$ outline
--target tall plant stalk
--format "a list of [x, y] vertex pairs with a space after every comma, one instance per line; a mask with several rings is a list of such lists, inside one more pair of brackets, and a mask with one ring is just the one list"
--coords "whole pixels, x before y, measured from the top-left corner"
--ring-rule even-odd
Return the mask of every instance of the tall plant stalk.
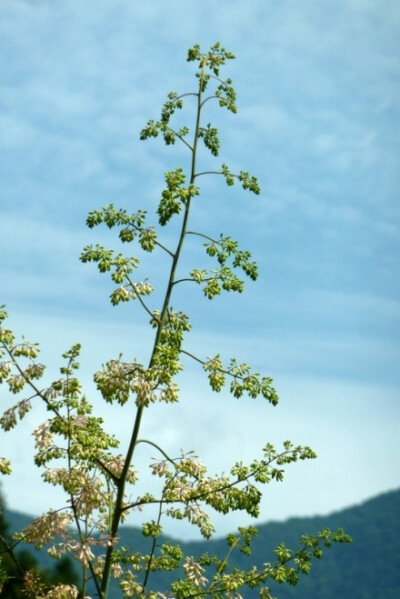
[[[232, 358], [225, 364], [219, 353], [205, 359], [185, 350], [184, 339], [190, 328], [189, 316], [172, 308], [171, 299], [175, 286], [191, 282], [200, 286], [208, 301], [225, 292], [243, 292], [245, 277], [256, 281], [259, 271], [249, 251], [240, 249], [239, 244], [229, 236], [216, 237], [188, 228], [191, 206], [200, 192], [196, 179], [207, 174], [221, 175], [229, 187], [239, 182], [243, 188], [258, 195], [260, 191], [257, 179], [244, 170], [234, 174], [224, 162], [217, 171], [197, 171], [200, 140], [215, 158], [219, 155], [220, 144], [217, 129], [210, 124], [203, 126], [202, 115], [206, 104], [212, 99], [231, 112], [236, 113], [236, 96], [231, 80], [220, 78], [220, 68], [235, 57], [217, 43], [206, 53], [197, 45], [189, 50], [188, 61], [198, 64], [196, 91], [182, 94], [171, 92], [162, 108], [160, 121], [150, 120], [140, 134], [142, 140], [161, 135], [167, 146], [182, 143], [191, 154], [188, 178], [180, 167], [165, 173], [166, 186], [156, 211], [161, 229], [176, 217], [181, 219], [175, 251], [159, 241], [155, 226], [146, 225], [147, 214], [143, 209], [131, 214], [112, 205], [90, 212], [86, 223], [91, 228], [104, 224], [119, 231], [119, 241], [128, 245], [137, 240], [143, 252], [165, 252], [172, 259], [160, 311], [151, 309], [148, 298], [154, 289], [148, 281], [135, 281], [134, 274], [140, 260], [97, 245], [84, 247], [81, 262], [94, 262], [101, 273], [109, 273], [117, 286], [111, 294], [112, 305], [135, 300], [150, 318], [154, 339], [147, 368], [135, 360], [110, 359], [93, 377], [105, 402], [123, 404], [135, 402], [136, 412], [128, 445], [124, 455], [116, 453], [121, 441], [105, 431], [102, 418], [94, 415], [76, 376], [80, 347], [77, 343], [63, 355], [66, 362], [60, 369], [61, 377], [42, 388], [37, 381], [42, 378], [46, 367], [37, 361], [39, 347], [24, 340], [17, 342], [13, 332], [3, 326], [7, 313], [0, 311], [0, 382], [7, 382], [10, 394], [23, 396], [0, 417], [0, 423], [4, 431], [11, 430], [38, 401], [44, 402], [51, 417], [34, 431], [36, 447], [35, 464], [43, 470], [43, 481], [62, 487], [68, 498], [68, 508], [52, 510], [36, 519], [17, 536], [17, 542], [28, 542], [39, 548], [50, 544], [48, 551], [55, 558], [70, 553], [82, 568], [82, 596], [86, 596], [91, 583], [99, 599], [109, 599], [111, 575], [117, 578], [124, 597], [137, 597], [142, 599], [229, 596], [246, 588], [259, 588], [261, 599], [271, 598], [267, 580], [297, 584], [301, 573], [309, 573], [312, 557], [321, 558], [323, 545], [328, 547], [332, 541], [347, 542], [350, 538], [340, 530], [333, 534], [325, 530], [313, 536], [303, 535], [296, 550], [289, 550], [283, 543], [273, 550], [276, 557], [259, 568], [251, 566], [239, 569], [229, 565], [235, 551], [251, 553], [251, 541], [257, 530], [250, 526], [228, 536], [226, 556], [185, 556], [180, 546], [161, 542], [162, 525], [165, 518], [184, 519], [198, 527], [204, 538], [209, 539], [214, 531], [207, 507], [224, 514], [234, 510], [244, 510], [251, 518], [260, 516], [261, 484], [283, 480], [285, 464], [317, 457], [311, 449], [285, 441], [280, 452], [267, 442], [261, 457], [246, 465], [240, 462], [233, 464], [229, 475], [209, 476], [206, 468], [191, 452], [173, 457], [153, 439], [139, 439], [143, 413], [157, 401], [171, 403], [179, 401], [179, 390], [174, 378], [182, 370], [181, 355], [192, 358], [203, 370], [213, 391], [218, 392], [226, 385], [235, 398], [261, 396], [274, 406], [279, 402], [270, 377], [253, 372], [249, 366]], [[134, 466], [135, 448], [144, 442], [157, 450], [159, 457], [151, 462], [152, 473], [162, 480], [162, 488], [158, 496], [146, 493], [132, 502], [128, 501], [127, 487], [135, 484], [139, 475]], [[149, 552], [143, 555], [118, 545], [119, 530], [124, 515], [131, 510], [153, 505], [156, 517], [142, 525], [142, 535], [149, 540]], [[215, 268], [193, 268], [185, 277], [176, 277], [187, 235], [201, 243], [208, 258], [214, 260]], [[46, 589], [37, 574], [33, 573], [25, 579], [24, 594], [33, 599], [76, 599], [79, 590], [71, 584]], [[192, 143], [188, 141], [189, 127], [174, 129], [170, 122], [175, 112], [182, 109], [187, 98], [196, 98]], [[175, 579], [170, 589], [158, 594], [150, 590], [153, 573], [158, 570], [175, 571]], [[11, 467], [7, 459], [1, 458], [0, 471], [7, 475]], [[69, 526], [75, 523], [75, 534]]]
[[[154, 360], [163, 326], [168, 317], [171, 295], [175, 280], [175, 275], [185, 238], [191, 203], [191, 197], [189, 197], [185, 203], [181, 229], [177, 246], [172, 258], [172, 263], [164, 299], [163, 305], [157, 326], [155, 338], [148, 369], [153, 368]], [[132, 461], [140, 430], [144, 406], [138, 406], [131, 438], [125, 458], [123, 470], [117, 484], [118, 490], [114, 509], [114, 513], [110, 533], [112, 539], [116, 538], [123, 510], [125, 488], [127, 477]], [[204, 72], [206, 64], [206, 59], [202, 58], [201, 70], [197, 95], [197, 107], [196, 122], [193, 143], [191, 149], [190, 186], [194, 185], [196, 174], [196, 160], [201, 118], [202, 102], [202, 93], [204, 81]], [[114, 544], [110, 544], [107, 550], [102, 576], [101, 593], [101, 599], [106, 599], [108, 595], [112, 556], [114, 548]]]

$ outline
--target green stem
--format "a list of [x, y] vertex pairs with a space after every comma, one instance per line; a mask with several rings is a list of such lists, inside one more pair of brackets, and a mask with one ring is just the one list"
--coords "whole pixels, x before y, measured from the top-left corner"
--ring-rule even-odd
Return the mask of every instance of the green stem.
[[4, 536], [0, 534], [0, 541], [4, 548], [4, 551], [0, 551], [0, 555], [4, 553], [7, 553], [10, 557], [19, 573], [22, 577], [24, 573], [24, 569], [22, 567], [13, 550], [13, 547], [9, 545], [7, 541]]
[[[67, 398], [67, 424], [68, 428], [67, 455], [68, 472], [71, 473], [73, 466], [71, 456], [71, 438], [72, 434], [71, 429], [71, 415], [70, 398]], [[75, 502], [74, 496], [71, 491], [70, 498], [71, 507], [80, 542], [83, 543], [87, 536], [87, 516], [85, 522], [85, 534], [82, 533], [80, 521]], [[87, 576], [87, 568], [84, 564], [82, 568], [82, 586], [80, 594], [83, 598], [86, 596]], [[99, 591], [99, 583], [97, 578], [95, 575], [92, 562], [89, 560], [89, 568], [91, 572], [96, 589]], [[68, 372], [71, 367], [71, 359], [68, 364]], [[66, 378], [67, 382], [69, 381], [70, 375], [68, 374]]]
[[[216, 240], [209, 236], [205, 234], [193, 231], [187, 231], [187, 235], [189, 235], [198, 236], [208, 240], [214, 243], [221, 245], [221, 240]], [[198, 176], [198, 175], [199, 174], [195, 175]]]
[[137, 440], [136, 445], [143, 443], [150, 445], [157, 449], [158, 451], [164, 455], [165, 459], [171, 463], [171, 464], [175, 464], [175, 463], [174, 459], [170, 458], [167, 454], [160, 446], [153, 442], [149, 440], [145, 439], [141, 439]]
[[[111, 542], [107, 549], [103, 571], [100, 599], [107, 599], [108, 595], [111, 570], [112, 557], [116, 538], [124, 508], [123, 503], [125, 487], [129, 469], [132, 461], [139, 434], [143, 411], [143, 406], [138, 406], [135, 421], [122, 472], [117, 484], [117, 494], [110, 532]], [[169, 304], [174, 283], [176, 269], [178, 264], [186, 232], [190, 208], [191, 201], [190, 196], [185, 204], [185, 208], [178, 245], [174, 254], [162, 310], [160, 316], [155, 339], [149, 364], [149, 369], [153, 366], [163, 327], [168, 315]], [[194, 185], [198, 141], [199, 137], [202, 97], [202, 91], [206, 61], [204, 60], [201, 66], [201, 72], [199, 80], [199, 91], [197, 95], [197, 109], [196, 124], [192, 152], [190, 181], [190, 185]]]
[[[151, 565], [154, 558], [155, 551], [157, 547], [157, 537], [153, 537], [152, 545], [147, 566], [143, 582], [143, 589], [147, 589], [146, 588], [150, 573]], [[159, 506], [159, 511], [157, 521], [157, 525], [160, 525], [162, 515], [162, 511], [163, 503], [161, 499]]]
[[[221, 574], [227, 565], [231, 554], [239, 542], [240, 538], [236, 538], [233, 544], [230, 546], [228, 551], [225, 557], [219, 566], [217, 570], [217, 574]], [[207, 590], [207, 594], [211, 594], [212, 596], [212, 592], [217, 583], [217, 581], [213, 581]]]

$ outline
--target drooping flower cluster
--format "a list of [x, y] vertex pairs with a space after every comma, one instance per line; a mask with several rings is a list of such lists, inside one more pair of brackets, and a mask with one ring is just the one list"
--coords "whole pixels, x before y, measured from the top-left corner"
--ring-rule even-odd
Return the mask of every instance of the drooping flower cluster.
[[183, 566], [187, 579], [196, 586], [203, 587], [207, 584], [208, 580], [204, 575], [205, 569], [192, 557], [186, 557], [185, 562]]
[[58, 512], [50, 510], [45, 515], [35, 518], [31, 524], [24, 528], [20, 536], [39, 549], [53, 541], [54, 537], [58, 536], [65, 539], [69, 534], [68, 528], [72, 521], [72, 515], [64, 511]]

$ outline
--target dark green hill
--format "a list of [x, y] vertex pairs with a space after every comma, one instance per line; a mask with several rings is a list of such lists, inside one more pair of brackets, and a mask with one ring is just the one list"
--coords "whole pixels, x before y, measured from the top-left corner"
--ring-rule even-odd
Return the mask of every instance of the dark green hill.
[[[328, 527], [333, 531], [340, 527], [353, 537], [353, 544], [334, 546], [325, 552], [323, 559], [319, 562], [314, 562], [310, 575], [303, 577], [297, 587], [275, 586], [274, 591], [279, 599], [290, 599], [294, 597], [305, 599], [398, 599], [400, 595], [400, 489], [383, 494], [364, 503], [327, 516], [304, 518], [293, 518], [287, 521], [266, 523], [258, 526], [259, 534], [254, 540], [252, 556], [248, 559], [245, 555], [238, 553], [236, 565], [247, 561], [260, 565], [275, 558], [271, 550], [282, 541], [291, 548], [296, 548], [299, 537], [306, 532], [311, 534]], [[208, 541], [190, 542], [180, 542], [185, 554], [196, 556], [206, 551], [224, 556], [226, 549], [226, 542], [222, 539]], [[125, 527], [121, 529], [121, 544], [144, 552], [148, 550], [148, 543], [136, 528]], [[30, 520], [26, 515], [7, 510], [6, 515], [11, 530], [18, 530]], [[168, 576], [164, 576], [153, 585], [161, 590], [167, 584]], [[115, 586], [112, 595], [113, 599], [121, 595]], [[243, 595], [247, 598], [258, 596], [256, 591], [253, 596], [249, 592]]]

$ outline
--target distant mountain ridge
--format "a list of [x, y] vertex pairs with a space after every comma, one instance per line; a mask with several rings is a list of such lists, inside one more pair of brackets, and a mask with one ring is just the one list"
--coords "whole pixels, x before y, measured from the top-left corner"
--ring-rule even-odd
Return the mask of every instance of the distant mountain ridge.
[[[243, 565], [247, 562], [261, 566], [264, 562], [274, 560], [273, 549], [283, 540], [288, 547], [295, 549], [300, 536], [305, 533], [312, 534], [324, 528], [335, 530], [340, 527], [353, 537], [353, 544], [335, 546], [325, 551], [322, 561], [314, 561], [309, 576], [304, 576], [296, 587], [270, 585], [278, 599], [289, 599], [293, 597], [301, 599], [400, 599], [400, 489], [382, 494], [359, 505], [345, 509], [327, 516], [300, 518], [292, 518], [284, 522], [271, 522], [257, 526], [259, 533], [253, 542], [252, 556], [248, 557], [239, 553], [232, 557], [232, 565]], [[206, 541], [182, 541], [165, 537], [163, 540], [179, 543], [186, 554], [196, 556], [206, 551], [223, 556], [226, 552], [226, 543], [224, 539], [218, 539]], [[145, 552], [148, 548], [148, 540], [144, 539], [138, 528], [125, 526], [120, 530], [120, 544]], [[12, 531], [19, 530], [32, 520], [29, 516], [7, 509], [5, 515]], [[167, 574], [162, 573], [154, 586], [158, 590], [165, 589], [171, 577]], [[259, 596], [256, 590], [242, 592], [245, 599]], [[117, 585], [113, 584], [112, 599], [121, 596]], [[43, 565], [47, 565], [50, 559], [47, 554], [38, 556]]]

